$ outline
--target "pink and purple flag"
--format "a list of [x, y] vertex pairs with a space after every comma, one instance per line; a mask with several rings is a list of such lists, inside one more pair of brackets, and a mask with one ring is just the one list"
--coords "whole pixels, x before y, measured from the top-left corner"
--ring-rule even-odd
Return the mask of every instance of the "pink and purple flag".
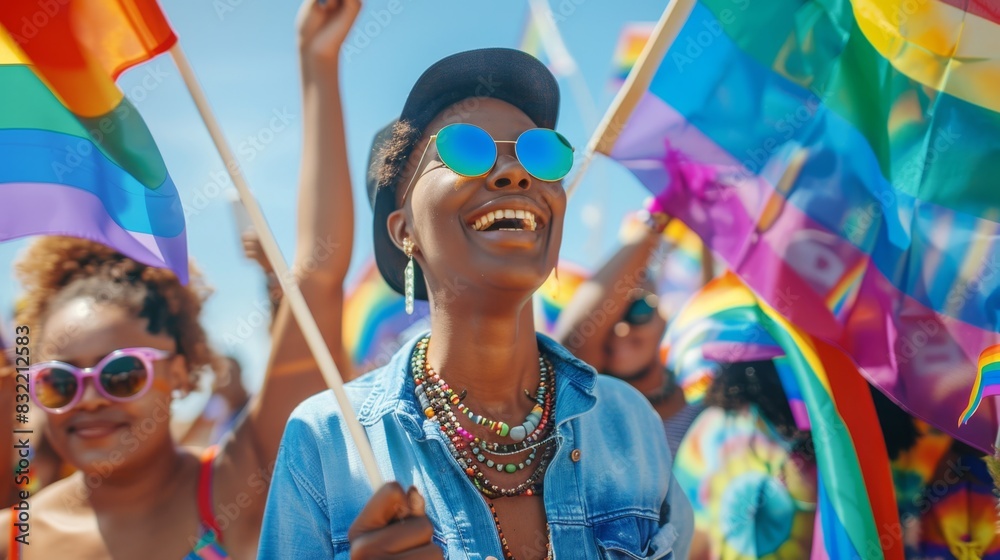
[[647, 89], [613, 146], [602, 150], [625, 165], [769, 305], [807, 333], [844, 349], [872, 383], [913, 414], [986, 451], [992, 445], [998, 424], [992, 402], [982, 405], [989, 410], [956, 427], [976, 378], [976, 359], [984, 348], [1000, 342], [1000, 192], [1000, 98], [996, 94], [1000, 74], [1000, 3], [993, 0], [970, 3], [940, 0], [917, 3], [905, 19], [892, 16], [901, 3], [890, 0], [838, 0], [821, 4], [806, 0], [776, 0], [741, 10], [742, 2], [699, 0], [661, 61]]

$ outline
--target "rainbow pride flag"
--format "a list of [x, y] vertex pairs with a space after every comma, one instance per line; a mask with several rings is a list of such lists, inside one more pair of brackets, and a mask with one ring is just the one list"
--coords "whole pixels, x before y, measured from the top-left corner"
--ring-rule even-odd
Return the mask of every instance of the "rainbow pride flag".
[[589, 278], [590, 274], [585, 268], [568, 261], [560, 261], [543, 285], [536, 291], [533, 302], [536, 329], [548, 335], [553, 335], [561, 312], [568, 305], [579, 286]]
[[0, 147], [0, 241], [31, 235], [69, 235], [98, 241], [148, 265], [171, 268], [185, 284], [188, 276], [185, 223], [179, 195], [145, 123], [114, 81], [125, 70], [168, 50], [177, 40], [154, 0], [112, 0], [97, 2], [70, 0], [52, 4], [51, 10], [36, 2], [5, 2], [0, 9]]
[[993, 406], [957, 429], [954, 421], [965, 408], [976, 376], [976, 358], [984, 348], [1000, 342], [1000, 188], [1000, 89], [1000, 4], [995, 0], [852, 0], [780, 0], [751, 4], [729, 0], [698, 0], [663, 58], [645, 62], [656, 73], [617, 139], [598, 147], [628, 167], [652, 193], [661, 195], [668, 211], [686, 223], [757, 293], [794, 325], [847, 351], [869, 380], [911, 413], [984, 450], [990, 448], [998, 421]]
[[[818, 472], [818, 511], [811, 558], [902, 558], [902, 544], [891, 535], [899, 525], [888, 460], [874, 407], [863, 380], [842, 353], [814, 339], [791, 324], [772, 308], [760, 300], [732, 273], [727, 273], [708, 284], [695, 295], [670, 327], [671, 334], [693, 330], [700, 332], [695, 348], [717, 363], [773, 359], [799, 427], [812, 429]], [[717, 342], [725, 342], [723, 353], [705, 349]]]
[[663, 311], [667, 313], [668, 319], [674, 317], [679, 312], [690, 297], [701, 288], [704, 282], [703, 273], [703, 245], [699, 237], [679, 220], [672, 220], [663, 232], [665, 246], [662, 253], [656, 257], [650, 267], [654, 274], [654, 280]]
[[344, 306], [343, 329], [344, 342], [359, 375], [385, 364], [400, 347], [410, 338], [417, 335], [419, 331], [429, 330], [429, 307], [427, 301], [415, 301], [413, 315], [406, 315], [404, 298], [387, 285], [372, 260], [365, 267], [360, 277], [348, 291]]
[[994, 345], [983, 351], [979, 358], [976, 379], [969, 397], [969, 402], [959, 419], [959, 425], [967, 423], [979, 407], [984, 397], [1000, 395], [1000, 345]]
[[624, 26], [618, 40], [613, 57], [613, 66], [611, 84], [614, 88], [620, 87], [635, 64], [654, 28], [654, 24], [647, 22], [629, 23]]
[[526, 13], [525, 23], [522, 30], [522, 34], [518, 48], [523, 51], [541, 60], [545, 56], [543, 42], [542, 33], [539, 25], [536, 21], [530, 9]]
[[577, 71], [577, 64], [568, 51], [559, 31], [547, 0], [529, 0], [529, 6], [519, 45], [519, 49], [544, 62], [555, 76], [567, 76]]

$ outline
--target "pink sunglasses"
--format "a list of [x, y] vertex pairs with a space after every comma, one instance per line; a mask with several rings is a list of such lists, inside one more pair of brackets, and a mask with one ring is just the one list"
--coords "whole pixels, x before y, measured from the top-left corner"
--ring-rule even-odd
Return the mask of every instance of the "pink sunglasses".
[[78, 404], [84, 392], [84, 383], [87, 378], [93, 378], [96, 389], [103, 397], [116, 402], [127, 402], [142, 396], [152, 384], [154, 370], [153, 362], [173, 356], [171, 352], [147, 347], [116, 349], [90, 368], [81, 368], [59, 361], [49, 361], [35, 364], [28, 369], [30, 394], [35, 403], [48, 412], [58, 414], [65, 412]]

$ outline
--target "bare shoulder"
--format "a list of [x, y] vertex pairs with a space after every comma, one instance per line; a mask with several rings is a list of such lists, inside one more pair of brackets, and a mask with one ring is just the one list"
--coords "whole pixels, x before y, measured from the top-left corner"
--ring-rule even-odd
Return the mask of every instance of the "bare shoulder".
[[[0, 560], [8, 560], [9, 556], [9, 539], [7, 536], [7, 531], [0, 531]], [[13, 511], [9, 509], [5, 509], [0, 511], [0, 527], [7, 528], [13, 521], [11, 517]]]
[[76, 552], [88, 550], [97, 543], [89, 543], [75, 539], [68, 540], [63, 538], [67, 533], [80, 528], [88, 523], [94, 523], [92, 514], [87, 516], [86, 496], [80, 496], [86, 488], [81, 475], [77, 473], [65, 479], [56, 482], [34, 495], [29, 496], [23, 495], [11, 509], [0, 512], [0, 522], [5, 530], [0, 545], [0, 559], [6, 559], [11, 555], [10, 544], [15, 540], [26, 546], [25, 551], [30, 550], [33, 557], [53, 557], [49, 553], [74, 552], [68, 549], [70, 540]]
[[[219, 527], [223, 531], [227, 546], [237, 549], [241, 547], [238, 543], [252, 543], [246, 552], [250, 553], [255, 551], [258, 539], [274, 464], [262, 461], [255, 446], [250, 423], [243, 420], [221, 442], [212, 466], [212, 488], [213, 514]], [[235, 555], [240, 550], [230, 550]]]

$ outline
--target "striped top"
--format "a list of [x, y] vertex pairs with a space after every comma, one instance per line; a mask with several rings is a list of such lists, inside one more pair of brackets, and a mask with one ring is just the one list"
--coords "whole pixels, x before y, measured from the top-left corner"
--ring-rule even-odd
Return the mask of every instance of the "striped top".
[[688, 430], [698, 416], [705, 408], [699, 404], [688, 404], [674, 415], [664, 420], [663, 422], [672, 458], [676, 456], [679, 448]]

